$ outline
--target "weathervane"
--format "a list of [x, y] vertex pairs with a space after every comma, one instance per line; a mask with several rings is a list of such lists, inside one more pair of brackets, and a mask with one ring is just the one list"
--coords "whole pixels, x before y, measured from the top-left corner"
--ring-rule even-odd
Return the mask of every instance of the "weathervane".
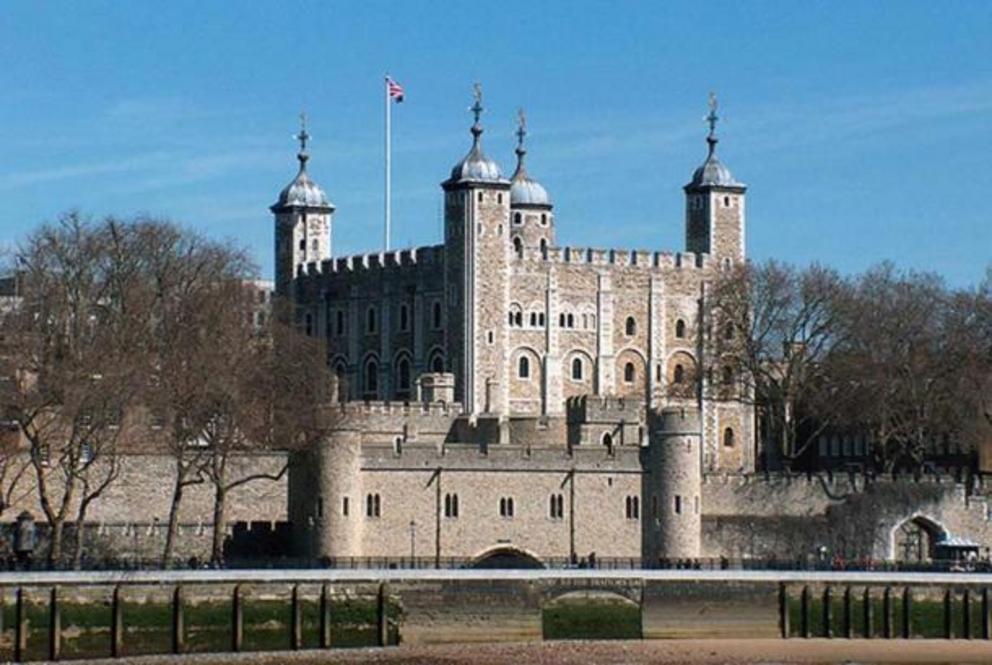
[[518, 110], [518, 128], [516, 132], [516, 135], [518, 139], [518, 149], [522, 149], [525, 137], [527, 133], [526, 128], [526, 117], [523, 107]]
[[709, 106], [709, 112], [705, 119], [709, 125], [710, 129], [709, 137], [715, 137], [715, 128], [719, 118], [717, 114], [718, 102], [715, 92], [710, 92], [708, 104]]
[[305, 111], [300, 112], [300, 120], [301, 128], [299, 133], [292, 137], [300, 142], [300, 154], [305, 154], [308, 142], [311, 137], [307, 130], [307, 115]]

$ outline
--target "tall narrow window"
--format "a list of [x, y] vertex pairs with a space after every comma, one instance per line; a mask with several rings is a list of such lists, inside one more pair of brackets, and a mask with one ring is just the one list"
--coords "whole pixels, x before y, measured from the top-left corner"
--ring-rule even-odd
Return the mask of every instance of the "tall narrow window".
[[440, 328], [442, 325], [442, 310], [440, 302], [434, 302], [432, 309], [432, 327], [436, 329]]
[[403, 357], [399, 360], [397, 368], [398, 390], [401, 394], [408, 394], [411, 386], [411, 381], [410, 362], [408, 358]]
[[515, 225], [521, 225], [522, 223], [522, 217], [521, 213], [517, 212], [514, 216], [513, 220]]
[[367, 311], [366, 324], [367, 333], [372, 334], [376, 333], [377, 327], [377, 320], [376, 309], [373, 307], [369, 307]]
[[636, 334], [636, 320], [632, 317], [627, 317], [625, 325], [625, 332], [627, 336], [632, 336]]
[[377, 493], [369, 493], [366, 498], [366, 517], [381, 517], [381, 504], [380, 495]]
[[627, 519], [639, 519], [639, 497], [635, 496], [627, 496], [625, 502], [625, 515]]
[[530, 366], [529, 359], [525, 356], [520, 356], [518, 363], [518, 378], [523, 379], [527, 379], [530, 375]]
[[502, 497], [499, 501], [499, 516], [509, 518], [514, 516], [514, 503], [512, 497]]
[[517, 258], [523, 258], [523, 243], [520, 237], [516, 236], [513, 240], [514, 250]]
[[682, 514], [682, 497], [679, 495], [674, 495], [674, 510], [675, 514]]
[[624, 371], [624, 381], [627, 383], [633, 383], [635, 379], [636, 370], [634, 364], [630, 362], [625, 364]]
[[458, 494], [446, 494], [444, 501], [444, 516], [450, 518], [457, 518], [459, 513], [458, 500]]
[[684, 367], [680, 364], [676, 364], [673, 373], [673, 383], [678, 384], [682, 384], [684, 380]]
[[574, 315], [570, 313], [567, 316], [567, 326], [569, 329], [574, 328]]
[[409, 329], [409, 307], [405, 304], [401, 304], [399, 312], [399, 328], [401, 332], [407, 332]]
[[444, 359], [440, 354], [436, 354], [432, 361], [431, 367], [431, 371], [435, 373], [442, 373], [444, 370]]
[[541, 238], [539, 242], [539, 248], [542, 258], [543, 259], [547, 259], [547, 239]]
[[581, 358], [576, 357], [572, 361], [571, 374], [573, 380], [578, 381], [583, 380], [583, 364]]
[[365, 381], [364, 390], [364, 395], [366, 399], [376, 399], [378, 396], [378, 364], [374, 359], [370, 359], [366, 362], [364, 377]]
[[675, 326], [675, 334], [676, 338], [683, 339], [686, 335], [686, 325], [684, 320], [678, 319]]
[[562, 519], [564, 516], [564, 502], [562, 494], [552, 494], [549, 499], [549, 516], [553, 519]]
[[344, 311], [340, 309], [336, 311], [335, 322], [335, 333], [338, 335], [343, 335], [345, 331], [345, 316]]
[[343, 497], [342, 502], [342, 516], [349, 516], [349, 497]]
[[735, 443], [735, 439], [734, 430], [729, 427], [724, 430], [723, 437], [723, 445], [726, 447], [733, 447]]

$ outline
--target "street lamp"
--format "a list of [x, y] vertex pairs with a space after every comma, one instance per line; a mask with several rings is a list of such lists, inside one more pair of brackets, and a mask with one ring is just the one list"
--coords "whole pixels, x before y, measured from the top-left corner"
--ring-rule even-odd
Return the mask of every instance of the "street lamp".
[[414, 520], [409, 521], [410, 537], [410, 551], [411, 567], [415, 567], [414, 561], [415, 553], [415, 536], [416, 524]]

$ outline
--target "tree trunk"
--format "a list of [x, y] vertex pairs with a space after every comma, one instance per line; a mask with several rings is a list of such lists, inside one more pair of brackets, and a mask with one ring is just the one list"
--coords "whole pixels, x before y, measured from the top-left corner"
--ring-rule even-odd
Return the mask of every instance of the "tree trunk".
[[184, 491], [184, 485], [181, 468], [181, 463], [177, 463], [177, 474], [170, 508], [164, 549], [162, 557], [162, 567], [167, 569], [172, 567], [173, 558], [178, 527], [179, 511]]
[[51, 527], [51, 536], [48, 561], [48, 568], [55, 569], [61, 561], [63, 549], [63, 545], [64, 519], [56, 519], [50, 523]]
[[84, 528], [85, 522], [85, 517], [87, 510], [87, 504], [85, 501], [78, 512], [75, 528], [75, 540], [73, 544], [72, 565], [73, 570], [81, 570], [82, 557], [84, 549], [84, 540], [85, 532]]
[[215, 485], [215, 498], [213, 520], [213, 532], [211, 558], [211, 563], [215, 565], [220, 566], [223, 562], [223, 547], [226, 530], [226, 499], [227, 489], [221, 484]]

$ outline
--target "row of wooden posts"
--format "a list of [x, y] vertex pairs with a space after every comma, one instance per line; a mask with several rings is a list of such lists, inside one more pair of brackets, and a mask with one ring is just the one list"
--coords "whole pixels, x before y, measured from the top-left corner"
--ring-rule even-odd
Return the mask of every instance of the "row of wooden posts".
[[[837, 637], [854, 638], [854, 615], [856, 599], [851, 586], [844, 586], [843, 594], [841, 634], [835, 635], [833, 627], [833, 599], [834, 589], [829, 585], [824, 588], [821, 598], [822, 637], [831, 638]], [[961, 635], [954, 634], [954, 591], [948, 587], [943, 593], [943, 637], [947, 639], [973, 639], [972, 630], [972, 612], [974, 603], [971, 590], [966, 588], [961, 592]], [[894, 593], [892, 587], [885, 586], [882, 595], [882, 637], [890, 639], [896, 637], [894, 625]], [[800, 618], [799, 637], [811, 638], [812, 629], [810, 613], [813, 600], [810, 586], [803, 586], [800, 596]], [[870, 639], [874, 636], [873, 598], [870, 587], [866, 587], [861, 595], [862, 633], [859, 637]], [[907, 586], [902, 589], [901, 628], [900, 638], [909, 639], [913, 637], [912, 607], [913, 599], [911, 587]], [[988, 587], [980, 590], [980, 637], [987, 640], [992, 638], [992, 612]], [[783, 583], [779, 589], [779, 622], [782, 637], [788, 639], [790, 635], [789, 599], [787, 585]]]
[[[184, 589], [182, 585], [176, 585], [173, 590], [171, 604], [171, 621], [172, 653], [181, 654], [186, 652], [185, 608]], [[49, 595], [48, 658], [53, 661], [59, 660], [61, 656], [61, 592], [59, 586], [52, 586]], [[121, 585], [113, 587], [111, 603], [110, 651], [113, 658], [123, 657], [124, 635], [124, 618]], [[15, 600], [14, 662], [25, 662], [28, 628], [26, 606], [26, 590], [18, 587]], [[242, 651], [244, 642], [244, 596], [241, 584], [233, 587], [231, 599], [231, 649], [235, 652]], [[389, 642], [389, 621], [388, 617], [389, 591], [387, 583], [380, 583], [377, 592], [376, 637], [378, 646], [386, 646]], [[290, 642], [292, 649], [302, 649], [302, 602], [299, 585], [292, 586], [290, 610]], [[325, 649], [331, 647], [331, 599], [329, 586], [325, 584], [321, 587], [320, 598], [319, 647]]]

